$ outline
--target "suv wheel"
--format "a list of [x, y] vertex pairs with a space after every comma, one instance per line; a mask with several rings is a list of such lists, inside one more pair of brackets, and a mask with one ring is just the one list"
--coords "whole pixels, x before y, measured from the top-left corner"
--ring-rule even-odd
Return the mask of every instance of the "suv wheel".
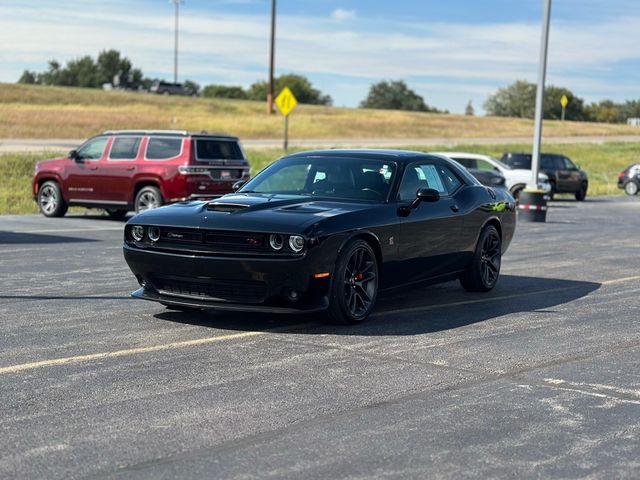
[[66, 214], [68, 207], [62, 196], [60, 187], [58, 183], [54, 181], [48, 181], [43, 183], [38, 192], [37, 198], [38, 200], [38, 205], [43, 215], [47, 217], [62, 217]]
[[163, 205], [163, 201], [160, 190], [156, 187], [152, 186], [146, 186], [141, 189], [136, 196], [135, 201], [135, 210], [137, 214], [143, 211], [159, 207]]
[[587, 193], [587, 188], [588, 188], [587, 184], [582, 184], [579, 190], [575, 192], [575, 199], [578, 201], [584, 201], [586, 197]]
[[637, 195], [639, 190], [639, 186], [634, 180], [630, 180], [625, 183], [624, 188], [626, 194], [632, 196]]
[[107, 213], [111, 218], [120, 220], [125, 218], [128, 212], [128, 210], [114, 209], [107, 209]]

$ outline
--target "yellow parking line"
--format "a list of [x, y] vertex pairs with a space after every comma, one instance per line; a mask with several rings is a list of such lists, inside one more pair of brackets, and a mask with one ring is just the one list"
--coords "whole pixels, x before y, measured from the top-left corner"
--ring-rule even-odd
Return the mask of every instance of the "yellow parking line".
[[610, 285], [627, 282], [627, 281], [638, 280], [640, 279], [640, 276], [632, 276], [628, 277], [624, 277], [622, 278], [609, 280], [601, 282], [602, 285]]
[[205, 345], [223, 341], [256, 336], [263, 335], [267, 333], [266, 331], [251, 331], [219, 336], [210, 337], [145, 347], [127, 349], [84, 355], [60, 358], [10, 366], [0, 368], [0, 374], [13, 373], [47, 367], [72, 364], [95, 360], [99, 360], [127, 356], [138, 354], [170, 350], [178, 349], [188, 347]]

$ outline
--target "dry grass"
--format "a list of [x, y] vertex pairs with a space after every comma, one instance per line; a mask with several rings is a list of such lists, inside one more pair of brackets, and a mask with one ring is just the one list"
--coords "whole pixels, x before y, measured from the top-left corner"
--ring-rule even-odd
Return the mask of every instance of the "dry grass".
[[[544, 151], [557, 151], [567, 155], [588, 172], [590, 181], [589, 196], [604, 195], [619, 195], [623, 192], [617, 188], [617, 174], [630, 164], [639, 162], [640, 143], [612, 143], [598, 145], [584, 144], [557, 145], [545, 146]], [[38, 154], [16, 154], [0, 155], [0, 214], [17, 214], [36, 213], [38, 209], [31, 196], [31, 179], [36, 161], [56, 156], [51, 153], [40, 153]], [[253, 174], [283, 155], [283, 151], [276, 149], [248, 149]], [[530, 151], [530, 145], [471, 145], [463, 147], [465, 151], [488, 154], [499, 158], [505, 151]], [[433, 147], [430, 151], [447, 151], [452, 149], [445, 147]], [[424, 148], [409, 148], [407, 149], [420, 150]]]
[[[0, 84], [0, 138], [85, 138], [105, 130], [130, 128], [203, 130], [231, 133], [245, 139], [279, 138], [282, 133], [282, 118], [278, 115], [266, 116], [264, 103], [247, 101], [159, 96], [150, 94], [105, 91], [89, 89]], [[486, 138], [530, 136], [532, 131], [532, 122], [528, 120], [491, 117], [471, 117], [467, 116], [309, 106], [298, 106], [292, 115], [290, 123], [291, 138], [407, 138]], [[547, 121], [545, 125], [545, 136], [637, 135], [638, 129], [624, 125]]]

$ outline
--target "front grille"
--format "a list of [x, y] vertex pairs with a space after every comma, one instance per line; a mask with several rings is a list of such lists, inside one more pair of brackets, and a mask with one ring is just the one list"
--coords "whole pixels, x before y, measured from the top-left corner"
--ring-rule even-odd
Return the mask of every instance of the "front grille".
[[250, 303], [260, 303], [265, 300], [267, 293], [267, 288], [264, 282], [245, 280], [227, 280], [211, 279], [195, 281], [191, 279], [186, 278], [157, 275], [150, 278], [151, 285], [162, 294], [170, 296], [175, 296], [193, 298], [204, 300]]
[[223, 252], [238, 253], [249, 252], [258, 253], [272, 253], [268, 243], [267, 235], [262, 233], [220, 231], [210, 230], [202, 230], [166, 227], [160, 227], [161, 236], [159, 241], [147, 244], [153, 248], [176, 249], [207, 253]]

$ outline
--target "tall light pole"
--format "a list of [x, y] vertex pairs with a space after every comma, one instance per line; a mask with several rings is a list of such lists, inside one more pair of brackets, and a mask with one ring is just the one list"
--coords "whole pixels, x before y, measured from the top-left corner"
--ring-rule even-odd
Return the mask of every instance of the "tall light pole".
[[275, 44], [276, 13], [276, 0], [272, 0], [271, 13], [271, 26], [270, 49], [269, 83], [268, 85], [267, 102], [267, 112], [270, 116], [273, 112], [274, 90], [274, 78]]
[[174, 83], [178, 83], [178, 48], [179, 26], [179, 6], [184, 3], [184, 0], [171, 0], [175, 7], [175, 22], [174, 45]]
[[548, 50], [549, 30], [552, 0], [543, 0], [544, 7], [540, 53], [538, 81], [537, 85], [534, 136], [532, 156], [532, 166], [531, 164], [532, 174], [530, 188], [537, 189], [540, 160], [542, 129], [544, 95]]

